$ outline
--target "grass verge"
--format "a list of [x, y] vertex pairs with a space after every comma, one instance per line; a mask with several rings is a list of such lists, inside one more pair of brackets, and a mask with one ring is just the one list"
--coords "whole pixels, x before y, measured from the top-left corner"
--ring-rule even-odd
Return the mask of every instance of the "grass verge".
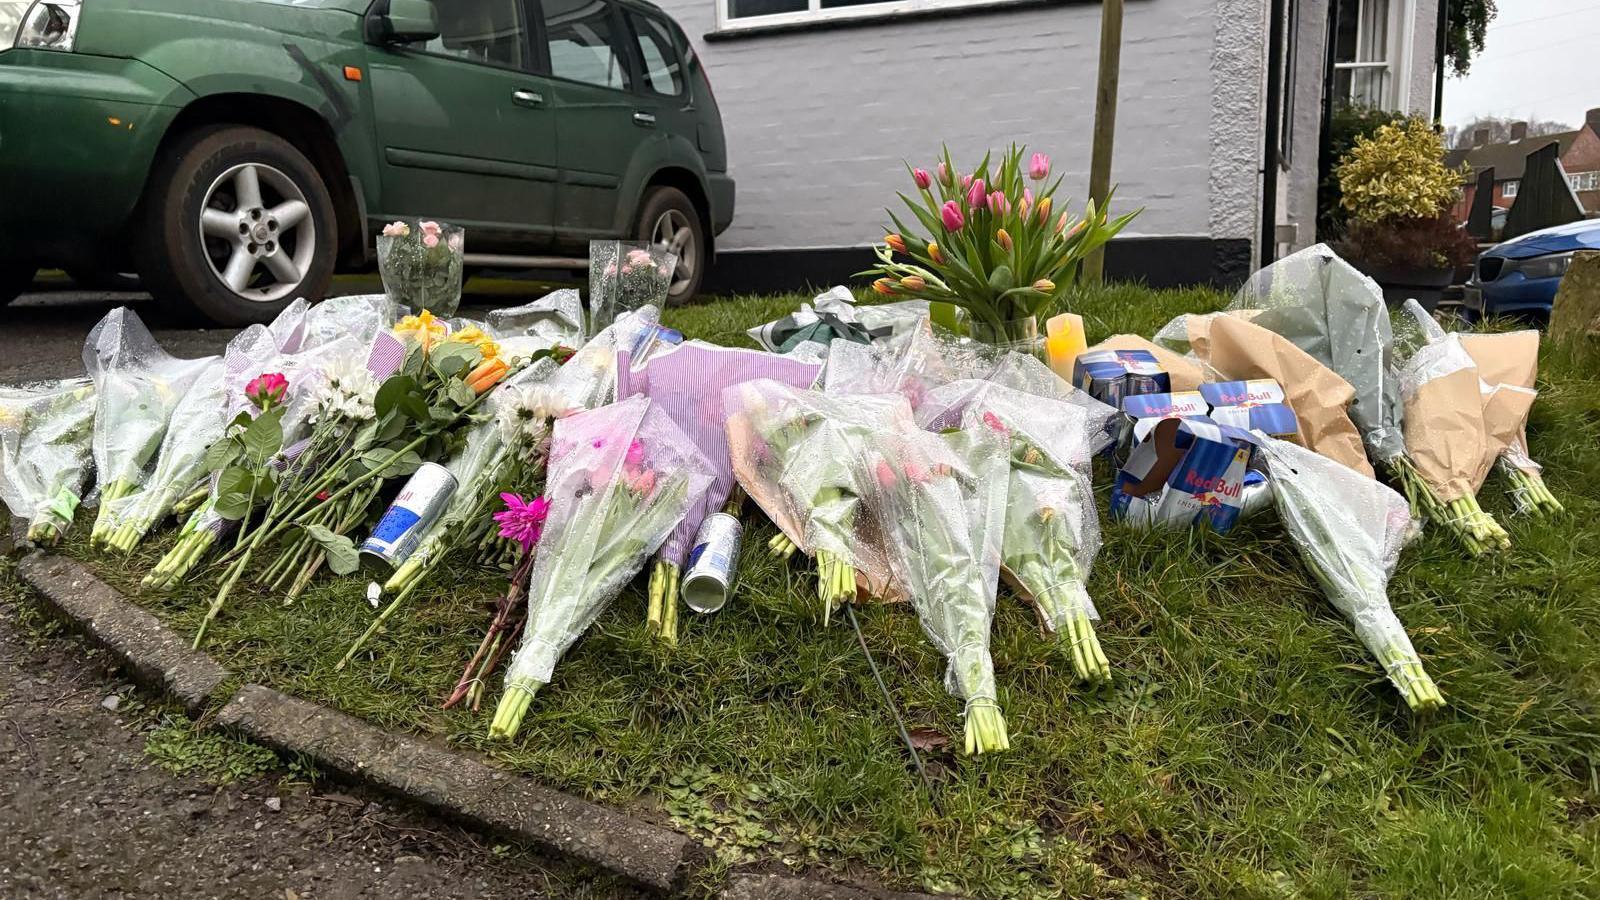
[[[1110, 524], [1089, 588], [1104, 618], [1098, 630], [1116, 679], [1095, 691], [1074, 685], [1069, 661], [1041, 639], [1032, 613], [1003, 590], [992, 648], [1014, 751], [974, 760], [953, 754], [958, 739], [931, 750], [938, 802], [924, 795], [848, 627], [823, 628], [800, 601], [811, 588], [809, 571], [762, 554], [771, 526], [752, 526], [735, 599], [717, 616], [683, 619], [681, 646], [667, 653], [646, 636], [642, 582], [629, 589], [564, 659], [511, 746], [486, 742], [487, 718], [438, 708], [479, 639], [500, 576], [462, 569], [426, 585], [357, 664], [340, 673], [333, 665], [372, 615], [355, 580], [323, 580], [291, 607], [266, 594], [240, 594], [213, 630], [210, 651], [243, 676], [393, 727], [439, 736], [555, 786], [693, 828], [727, 865], [761, 858], [877, 876], [897, 886], [966, 892], [976, 896], [1543, 897], [1595, 895], [1600, 875], [1600, 394], [1594, 355], [1547, 351], [1530, 440], [1568, 514], [1548, 524], [1517, 519], [1494, 479], [1481, 499], [1511, 530], [1516, 548], [1506, 556], [1470, 562], [1446, 539], [1431, 534], [1406, 551], [1389, 593], [1451, 707], [1428, 720], [1412, 718], [1345, 622], [1325, 603], [1270, 514], [1226, 538], [1184, 532], [1140, 533]], [[910, 724], [931, 744], [960, 735], [960, 704], [942, 688], [943, 663], [907, 607], [862, 609], [865, 636]], [[1078, 299], [1093, 339], [1124, 331], [1148, 334], [1176, 313], [1220, 307], [1218, 293], [1113, 286]], [[138, 581], [171, 539], [164, 534], [127, 560], [108, 560], [73, 542], [64, 552], [94, 561], [104, 577], [186, 633], [198, 624], [213, 585], [203, 580], [172, 595], [139, 594]], [[743, 298], [671, 311], [667, 321], [695, 338], [745, 345], [744, 329], [792, 310], [801, 297]]]

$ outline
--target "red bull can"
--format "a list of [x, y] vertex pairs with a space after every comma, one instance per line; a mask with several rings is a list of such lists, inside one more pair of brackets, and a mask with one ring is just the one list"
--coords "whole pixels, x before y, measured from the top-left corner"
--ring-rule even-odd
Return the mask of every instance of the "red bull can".
[[688, 560], [688, 566], [682, 578], [680, 592], [686, 604], [697, 613], [709, 613], [717, 611], [725, 605], [735, 577], [742, 542], [742, 525], [736, 516], [720, 512], [708, 516], [701, 524]]
[[380, 560], [392, 567], [398, 567], [415, 552], [426, 530], [444, 511], [457, 488], [457, 479], [443, 465], [426, 462], [414, 472], [360, 548], [362, 555]]

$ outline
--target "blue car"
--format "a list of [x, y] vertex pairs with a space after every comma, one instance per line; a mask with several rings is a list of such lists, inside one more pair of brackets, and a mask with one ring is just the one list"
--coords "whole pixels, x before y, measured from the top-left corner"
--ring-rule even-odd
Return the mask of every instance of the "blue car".
[[1480, 255], [1464, 291], [1463, 302], [1465, 316], [1470, 320], [1494, 317], [1515, 317], [1543, 324], [1548, 323], [1555, 295], [1575, 252], [1582, 250], [1600, 250], [1600, 219], [1591, 219], [1535, 231], [1500, 244]]

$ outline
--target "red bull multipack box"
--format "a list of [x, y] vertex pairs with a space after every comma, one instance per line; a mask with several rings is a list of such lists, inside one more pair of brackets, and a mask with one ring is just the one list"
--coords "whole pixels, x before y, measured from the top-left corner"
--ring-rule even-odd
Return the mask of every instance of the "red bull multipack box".
[[1146, 350], [1098, 350], [1079, 354], [1074, 364], [1073, 384], [1107, 405], [1120, 409], [1124, 397], [1171, 392], [1170, 377], [1152, 353]]
[[1140, 525], [1155, 527], [1205, 526], [1218, 533], [1227, 533], [1239, 519], [1244, 503], [1245, 485], [1259, 440], [1248, 431], [1203, 417], [1158, 419], [1145, 439], [1135, 447], [1113, 483], [1110, 511], [1114, 518]]
[[1272, 379], [1251, 380], [1200, 384], [1199, 391], [1211, 408], [1208, 416], [1218, 423], [1252, 431], [1257, 431], [1276, 438], [1292, 440], [1298, 432], [1298, 423], [1295, 413], [1286, 403], [1284, 390], [1278, 382]]

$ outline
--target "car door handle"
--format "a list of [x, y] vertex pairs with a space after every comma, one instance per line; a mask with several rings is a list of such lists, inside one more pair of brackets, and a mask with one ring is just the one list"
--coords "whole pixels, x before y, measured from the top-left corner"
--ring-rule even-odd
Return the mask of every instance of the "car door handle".
[[512, 93], [513, 102], [521, 106], [532, 108], [542, 107], [544, 102], [544, 98], [542, 94], [538, 92], [529, 90], [517, 90]]
[[644, 127], [653, 127], [656, 123], [656, 116], [648, 112], [638, 111], [633, 114], [633, 121], [637, 124]]

